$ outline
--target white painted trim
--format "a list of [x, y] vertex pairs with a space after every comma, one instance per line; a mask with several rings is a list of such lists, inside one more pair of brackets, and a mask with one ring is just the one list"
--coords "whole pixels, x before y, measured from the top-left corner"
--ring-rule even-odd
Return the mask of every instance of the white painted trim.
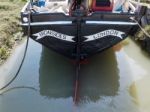
[[23, 7], [21, 11], [22, 13], [25, 12], [26, 9], [30, 2], [27, 2], [24, 7]]
[[[72, 21], [55, 21], [51, 22], [33, 22], [31, 23], [30, 24], [32, 26], [39, 26], [52, 25], [68, 25], [72, 24]], [[28, 26], [29, 24], [29, 23], [24, 23], [20, 25], [24, 26]]]
[[86, 21], [86, 24], [101, 24], [114, 25], [137, 25], [137, 23], [132, 22], [128, 22], [114, 21]]
[[[137, 25], [137, 23], [131, 22], [126, 22], [112, 21], [86, 21], [86, 24], [98, 24], [102, 25], [100, 24], [109, 25]], [[71, 25], [72, 23], [72, 21], [52, 21], [50, 22], [34, 22], [30, 23], [31, 26], [38, 26], [53, 25]], [[24, 26], [28, 26], [30, 24], [27, 23], [23, 23], [20, 25]]]
[[130, 2], [129, 1], [129, 6], [132, 10], [134, 13], [136, 10], [136, 9], [132, 3]]

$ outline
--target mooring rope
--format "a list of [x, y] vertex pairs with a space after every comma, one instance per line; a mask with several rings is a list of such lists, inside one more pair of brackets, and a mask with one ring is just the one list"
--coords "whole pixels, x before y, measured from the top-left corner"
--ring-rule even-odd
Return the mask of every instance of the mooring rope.
[[149, 38], [150, 38], [150, 34], [140, 25], [138, 21], [133, 18], [131, 18], [131, 20], [135, 21], [143, 33]]
[[76, 73], [76, 77], [74, 91], [74, 98], [73, 99], [75, 104], [77, 104], [78, 100], [79, 95], [78, 97], [79, 93], [79, 76], [80, 66], [80, 62], [77, 62]]
[[6, 93], [16, 89], [29, 89], [37, 92], [39, 90], [33, 87], [27, 86], [15, 86], [17, 87], [10, 88], [0, 93], [0, 95], [4, 95]]
[[78, 92], [79, 88], [79, 77], [80, 67], [80, 63], [81, 53], [80, 55], [81, 51], [80, 46], [81, 42], [81, 38], [80, 40], [81, 34], [81, 25], [80, 21], [81, 21], [80, 17], [78, 17], [77, 22], [77, 35], [76, 39], [77, 37], [76, 50], [76, 74], [75, 79], [76, 77], [75, 84], [74, 99], [74, 103], [77, 104], [78, 100], [78, 93], [79, 91]]
[[[28, 30], [27, 41], [25, 46], [25, 50], [24, 53], [23, 58], [19, 67], [15, 75], [7, 84], [0, 88], [0, 90], [2, 90], [9, 86], [17, 77], [18, 76], [24, 62], [26, 55], [29, 41], [30, 34], [30, 30], [31, 16], [31, 12], [30, 7], [31, 7], [29, 4], [30, 8], [29, 6], [28, 17]], [[30, 3], [31, 5], [31, 2]]]
[[129, 0], [131, 3], [140, 5], [144, 6], [148, 6], [146, 7], [150, 8], [150, 5], [148, 3], [144, 3], [140, 1], [139, 3], [139, 1]]

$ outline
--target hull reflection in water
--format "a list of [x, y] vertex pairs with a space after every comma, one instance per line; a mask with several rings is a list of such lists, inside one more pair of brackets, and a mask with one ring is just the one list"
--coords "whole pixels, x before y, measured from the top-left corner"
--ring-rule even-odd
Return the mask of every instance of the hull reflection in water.
[[80, 100], [81, 102], [90, 101], [94, 101], [100, 100], [100, 97], [103, 96], [113, 96], [117, 95], [117, 94], [119, 87], [119, 74], [117, 66], [117, 62], [114, 51], [111, 49], [108, 50], [94, 57], [89, 60], [89, 64], [87, 65], [83, 65], [81, 70], [80, 79]]
[[66, 98], [73, 97], [73, 86], [74, 72], [74, 68], [75, 68], [73, 64], [69, 62], [71, 61], [70, 60], [64, 57], [60, 56], [60, 55], [53, 52], [44, 47], [42, 49], [42, 53], [40, 62], [39, 75], [40, 93], [43, 96], [45, 96], [49, 98]]
[[[111, 49], [108, 50], [94, 57], [89, 59], [89, 64], [83, 65], [81, 66], [81, 70], [79, 84], [80, 84], [79, 89], [79, 98], [81, 102], [87, 100], [93, 101], [94, 102], [100, 99], [100, 96], [114, 96], [117, 94], [119, 86], [119, 80], [117, 64], [114, 51]], [[40, 62], [40, 67], [39, 71], [40, 75], [39, 78], [40, 90], [40, 94], [49, 98], [67, 98], [71, 97], [73, 100], [74, 91], [75, 71], [75, 65], [69, 60], [57, 54], [53, 53], [45, 48], [43, 48], [42, 54]]]

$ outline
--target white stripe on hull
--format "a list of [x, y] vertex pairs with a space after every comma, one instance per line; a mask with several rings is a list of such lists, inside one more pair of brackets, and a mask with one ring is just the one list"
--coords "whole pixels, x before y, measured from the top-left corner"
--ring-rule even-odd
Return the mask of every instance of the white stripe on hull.
[[[39, 26], [52, 25], [71, 25], [72, 23], [72, 21], [55, 21], [51, 22], [34, 22], [30, 23], [30, 25], [33, 26]], [[29, 23], [23, 23], [22, 26], [28, 26], [29, 24]]]
[[132, 22], [128, 22], [114, 21], [86, 21], [86, 24], [101, 24], [114, 25], [137, 25], [137, 23]]
[[[84, 23], [89, 24], [104, 25], [137, 25], [137, 23], [131, 22], [127, 22], [113, 21], [87, 21]], [[71, 25], [72, 23], [72, 21], [53, 21], [51, 22], [33, 22], [29, 24], [32, 26], [38, 26], [53, 25]], [[28, 26], [28, 23], [23, 23], [22, 26]]]

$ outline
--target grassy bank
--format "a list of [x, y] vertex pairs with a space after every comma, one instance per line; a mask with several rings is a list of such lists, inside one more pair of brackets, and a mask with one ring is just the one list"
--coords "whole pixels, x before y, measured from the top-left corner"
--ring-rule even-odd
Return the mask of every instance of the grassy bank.
[[[143, 39], [149, 38], [141, 29], [137, 34], [137, 35], [136, 39], [141, 40], [145, 40]], [[150, 25], [147, 25], [144, 27], [145, 33], [146, 31], [149, 36], [150, 34]]]
[[10, 55], [11, 51], [12, 47], [13, 48], [17, 41], [21, 39], [21, 35], [23, 34], [20, 33], [21, 29], [19, 23], [20, 15], [20, 11], [22, 7], [24, 4], [24, 2], [20, 0], [21, 1], [17, 0], [0, 0], [0, 64], [5, 60], [6, 60], [9, 55]]

